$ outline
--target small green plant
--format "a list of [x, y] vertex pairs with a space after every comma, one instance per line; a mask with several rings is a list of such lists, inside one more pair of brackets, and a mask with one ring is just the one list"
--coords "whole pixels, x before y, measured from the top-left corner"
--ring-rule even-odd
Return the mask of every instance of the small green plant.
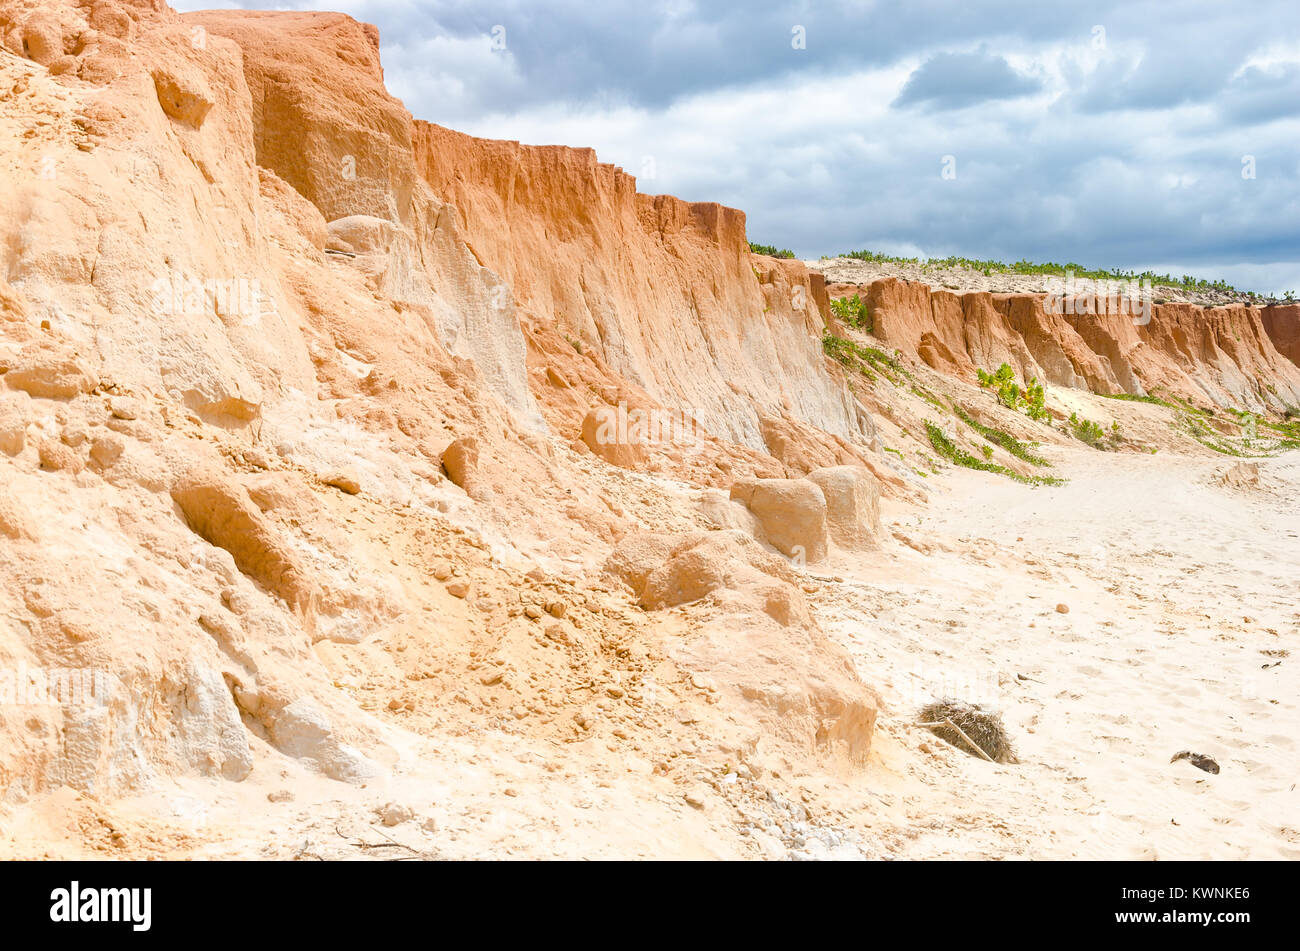
[[833, 315], [850, 326], [869, 333], [873, 331], [873, 322], [866, 304], [857, 294], [851, 297], [832, 299], [830, 305]]
[[1045, 406], [1045, 390], [1036, 378], [1031, 380], [1026, 389], [1022, 407], [1026, 415], [1038, 422], [1048, 422], [1052, 416]]
[[765, 245], [749, 242], [749, 248], [751, 253], [769, 256], [778, 258], [791, 259], [795, 258], [794, 252], [788, 249], [778, 249], [772, 245]]
[[1015, 380], [1014, 370], [1007, 363], [1003, 363], [993, 375], [981, 368], [976, 370], [980, 387], [994, 390], [999, 400], [1004, 406], [1023, 413], [1036, 421], [1047, 422], [1052, 417], [1045, 405], [1045, 390], [1036, 378], [1032, 379], [1023, 390]]
[[1068, 422], [1068, 430], [1076, 438], [1095, 448], [1102, 448], [1101, 444], [1105, 436], [1105, 431], [1101, 425], [1093, 421], [1079, 417], [1076, 413], [1072, 413]]

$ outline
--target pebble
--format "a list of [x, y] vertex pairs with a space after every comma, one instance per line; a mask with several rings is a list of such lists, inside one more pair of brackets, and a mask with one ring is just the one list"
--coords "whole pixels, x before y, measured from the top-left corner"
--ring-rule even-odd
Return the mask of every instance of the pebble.
[[398, 825], [414, 818], [414, 812], [410, 807], [394, 802], [390, 802], [375, 810], [384, 826], [390, 827]]
[[323, 479], [324, 483], [351, 495], [359, 494], [361, 487], [358, 479], [349, 473], [336, 471], [328, 474]]

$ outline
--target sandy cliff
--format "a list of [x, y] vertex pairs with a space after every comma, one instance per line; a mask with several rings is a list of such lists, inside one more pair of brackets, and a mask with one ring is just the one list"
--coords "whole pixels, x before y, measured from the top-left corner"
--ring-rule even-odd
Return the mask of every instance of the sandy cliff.
[[[188, 855], [205, 841], [150, 798], [130, 838], [102, 812], [108, 801], [177, 792], [261, 817], [282, 784], [369, 814], [374, 798], [444, 782], [496, 794], [509, 774], [560, 787], [518, 825], [581, 854], [552, 816], [586, 810], [594, 787], [620, 800], [604, 822], [628, 822], [656, 854], [784, 854], [820, 828], [836, 849], [867, 765], [890, 769], [876, 744], [880, 699], [816, 601], [845, 578], [829, 572], [927, 547], [887, 527], [880, 505], [922, 501], [940, 474], [921, 435], [945, 385], [973, 406], [973, 370], [1006, 361], [1063, 389], [1138, 392], [1160, 385], [1189, 399], [1248, 409], [1300, 404], [1293, 309], [1159, 307], [1152, 325], [1045, 315], [1040, 297], [950, 293], [890, 280], [865, 288], [878, 339], [904, 355], [888, 374], [851, 372], [823, 349], [829, 299], [821, 275], [801, 264], [749, 254], [742, 211], [637, 192], [634, 179], [582, 149], [481, 140], [415, 120], [384, 88], [376, 30], [340, 14], [208, 12], [181, 16], [155, 0], [0, 0], [0, 852]], [[664, 411], [701, 424], [688, 440], [600, 435], [606, 411]], [[54, 680], [32, 692], [29, 674], [93, 675], [94, 701], [65, 702]], [[68, 823], [19, 835], [44, 801]], [[707, 846], [736, 825], [717, 802], [746, 811], [746, 838]], [[1026, 419], [987, 405], [976, 411], [1019, 433]], [[844, 800], [814, 802], [833, 783]], [[1026, 440], [1065, 441], [1046, 427]]]
[[[757, 542], [672, 553], [711, 524], [681, 485], [652, 493], [581, 440], [581, 424], [594, 406], [623, 402], [694, 409], [709, 431], [685, 451], [656, 449], [655, 466], [707, 469], [704, 484], [728, 485], [734, 473], [782, 476], [789, 467], [766, 452], [764, 425], [805, 469], [870, 453], [870, 421], [822, 357], [817, 337], [826, 298], [802, 266], [750, 264], [740, 212], [636, 195], [630, 180], [577, 151], [522, 162], [543, 193], [500, 246], [557, 260], [555, 274], [526, 270], [488, 241], [484, 224], [448, 202], [479, 200], [435, 175], [429, 136], [383, 88], [374, 30], [338, 14], [176, 14], [160, 3], [11, 1], [0, 5], [0, 152], [4, 157], [0, 348], [3, 498], [0, 668], [22, 681], [22, 671], [89, 671], [106, 676], [105, 702], [67, 704], [43, 694], [0, 715], [0, 789], [12, 804], [66, 785], [103, 797], [139, 793], [188, 775], [242, 782], [282, 763], [341, 783], [372, 783], [409, 759], [411, 741], [506, 712], [534, 742], [634, 744], [673, 732], [664, 719], [737, 750], [759, 731], [788, 754], [865, 760], [875, 713], [872, 695], [811, 617], [790, 571], [763, 574]], [[601, 567], [615, 543], [647, 529], [677, 540], [661, 553], [669, 576], [697, 593], [678, 611], [629, 615], [623, 583]], [[566, 224], [579, 244], [556, 251], [540, 238], [547, 200], [569, 202], [600, 175], [608, 190]], [[490, 145], [461, 141], [486, 164], [464, 160], [484, 191], [519, 170], [507, 159], [493, 172]], [[706, 594], [716, 605], [713, 624], [692, 620]], [[590, 343], [584, 354], [563, 340], [567, 332]]]

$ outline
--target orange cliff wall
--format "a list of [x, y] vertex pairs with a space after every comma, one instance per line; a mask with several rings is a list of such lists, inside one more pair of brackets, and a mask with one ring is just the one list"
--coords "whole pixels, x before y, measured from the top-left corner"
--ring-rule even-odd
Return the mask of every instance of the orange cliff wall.
[[1300, 303], [1266, 307], [1262, 312], [1264, 328], [1278, 351], [1295, 363], [1300, 364]]
[[824, 325], [827, 299], [822, 278], [799, 264], [749, 254], [743, 212], [713, 203], [689, 203], [670, 196], [640, 194], [633, 177], [611, 165], [598, 162], [594, 150], [481, 139], [417, 120], [413, 141], [420, 174], [435, 193], [456, 207], [459, 228], [482, 263], [501, 274], [511, 286], [524, 319], [552, 326], [597, 352], [610, 367], [667, 405], [694, 410], [707, 429], [755, 448], [765, 448], [772, 417], [788, 415], [852, 442], [870, 440], [871, 422], [844, 386], [829, 376], [819, 342]]
[[1296, 306], [1249, 307], [1237, 304], [1211, 309], [1189, 304], [1154, 304], [1149, 324], [1139, 325], [1128, 315], [1053, 314], [1046, 309], [1044, 295], [938, 292], [923, 284], [886, 278], [866, 286], [840, 285], [830, 288], [833, 297], [856, 293], [864, 297], [873, 315], [875, 334], [887, 344], [917, 356], [936, 369], [962, 376], [973, 376], [976, 367], [992, 369], [1006, 361], [1025, 379], [1036, 377], [1054, 384], [1105, 393], [1146, 394], [1157, 386], [1195, 403], [1258, 410], [1300, 405], [1300, 369], [1293, 361], [1300, 342]]
[[[827, 304], [823, 281], [798, 264], [749, 255], [743, 213], [719, 205], [637, 194], [635, 179], [581, 148], [523, 146], [515, 142], [479, 139], [416, 120], [384, 89], [375, 29], [342, 15], [213, 11], [184, 17], [238, 43], [252, 100], [258, 163], [272, 170], [314, 204], [328, 224], [330, 247], [367, 254], [377, 293], [425, 309], [449, 351], [472, 359], [509, 405], [530, 414], [533, 402], [520, 392], [526, 351], [517, 326], [543, 330], [548, 338], [568, 335], [611, 371], [664, 405], [691, 412], [708, 431], [765, 452], [774, 420], [797, 420], [864, 448], [874, 434], [870, 418], [843, 383], [830, 374], [819, 343]], [[473, 288], [495, 283], [508, 292], [485, 297]], [[466, 274], [460, 249], [486, 274]]]

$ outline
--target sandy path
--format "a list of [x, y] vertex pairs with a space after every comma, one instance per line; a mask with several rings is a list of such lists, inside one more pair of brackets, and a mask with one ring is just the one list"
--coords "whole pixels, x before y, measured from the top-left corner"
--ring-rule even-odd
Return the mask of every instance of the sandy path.
[[[1244, 492], [1211, 483], [1233, 460], [1106, 454], [1083, 449], [1054, 453], [1073, 481], [1061, 488], [1033, 490], [965, 469], [945, 477], [952, 491], [924, 512], [894, 507], [885, 516], [929, 555], [898, 545], [871, 559], [836, 567], [846, 581], [822, 613], [823, 621], [854, 653], [864, 680], [880, 687], [884, 704], [876, 750], [880, 760], [867, 781], [888, 812], [887, 851], [907, 857], [958, 856], [1213, 858], [1300, 858], [1300, 799], [1297, 795], [1300, 658], [1283, 655], [1300, 640], [1300, 607], [1294, 589], [1300, 545], [1300, 457], [1261, 461], [1271, 490]], [[1001, 709], [1018, 743], [1022, 765], [990, 767], [906, 725], [932, 692], [988, 701]], [[1216, 777], [1169, 757], [1183, 749], [1209, 754], [1222, 766]]]

